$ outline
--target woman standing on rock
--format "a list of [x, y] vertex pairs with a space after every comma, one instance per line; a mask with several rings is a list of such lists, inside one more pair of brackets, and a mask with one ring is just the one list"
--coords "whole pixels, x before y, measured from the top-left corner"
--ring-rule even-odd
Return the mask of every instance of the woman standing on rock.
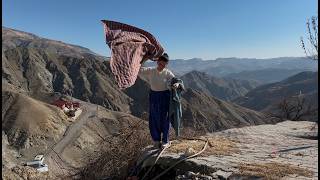
[[[174, 74], [168, 69], [166, 67], [169, 61], [169, 57], [165, 52], [157, 61], [157, 67], [141, 67], [138, 76], [150, 84], [149, 103], [149, 127], [150, 133], [154, 142], [154, 146], [157, 148], [164, 148], [169, 145], [169, 129], [170, 125], [169, 114], [169, 109], [170, 93], [169, 89], [174, 88], [178, 88], [179, 84], [180, 83], [176, 83], [171, 86], [171, 81], [174, 76]], [[160, 138], [162, 133], [162, 139]]]

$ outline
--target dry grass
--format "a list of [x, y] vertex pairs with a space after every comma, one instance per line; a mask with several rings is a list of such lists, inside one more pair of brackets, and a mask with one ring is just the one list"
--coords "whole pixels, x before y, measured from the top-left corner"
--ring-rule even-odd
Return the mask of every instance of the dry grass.
[[312, 177], [313, 176], [313, 172], [309, 170], [291, 165], [287, 164], [282, 164], [274, 162], [270, 162], [272, 163], [258, 164], [248, 164], [244, 163], [240, 164], [238, 168], [239, 168], [240, 174], [244, 175], [255, 176], [260, 176], [264, 177], [269, 180], [276, 180], [286, 176], [296, 174], [302, 176], [308, 177]]
[[214, 136], [216, 137], [209, 137], [208, 139], [199, 137], [198, 140], [186, 140], [188, 139], [177, 140], [173, 141], [171, 146], [169, 147], [168, 152], [177, 153], [183, 153], [187, 150], [185, 149], [191, 148], [198, 152], [204, 147], [206, 140], [210, 141], [209, 142], [209, 145], [205, 151], [201, 154], [201, 156], [220, 155], [229, 155], [238, 152], [235, 142], [231, 140], [224, 137]]

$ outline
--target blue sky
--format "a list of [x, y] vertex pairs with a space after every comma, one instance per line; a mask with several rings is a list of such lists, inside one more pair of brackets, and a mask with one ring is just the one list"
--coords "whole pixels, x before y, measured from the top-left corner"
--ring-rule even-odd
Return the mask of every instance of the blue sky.
[[220, 57], [234, 57], [265, 58], [285, 56], [304, 56], [303, 51], [300, 47], [300, 37], [306, 34], [306, 20], [317, 13], [318, 0], [164, 0], [160, 1], [152, 0], [124, 0], [120, 1], [100, 0], [68, 0], [54, 0], [49, 1], [37, 0], [2, 0], [3, 9], [2, 14], [3, 26], [33, 33], [40, 36], [86, 47], [99, 54], [110, 57], [110, 51], [105, 43], [101, 18], [126, 23], [143, 29], [151, 33], [158, 39], [172, 59], [186, 59], [193, 58], [214, 59]]

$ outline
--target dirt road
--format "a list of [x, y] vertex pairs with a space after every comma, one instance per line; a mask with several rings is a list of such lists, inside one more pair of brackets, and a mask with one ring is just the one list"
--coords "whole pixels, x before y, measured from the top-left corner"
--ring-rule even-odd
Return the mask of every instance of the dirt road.
[[81, 102], [81, 106], [82, 112], [80, 116], [74, 121], [74, 123], [67, 127], [67, 128], [64, 134], [58, 142], [54, 145], [50, 149], [45, 155], [45, 161], [49, 166], [49, 170], [55, 172], [60, 172], [59, 175], [64, 175], [69, 174], [70, 176], [74, 170], [74, 168], [70, 165], [63, 159], [62, 154], [64, 150], [68, 145], [72, 143], [80, 136], [81, 132], [82, 129], [87, 122], [91, 119], [93, 119], [97, 117], [97, 105], [92, 104], [85, 102]]

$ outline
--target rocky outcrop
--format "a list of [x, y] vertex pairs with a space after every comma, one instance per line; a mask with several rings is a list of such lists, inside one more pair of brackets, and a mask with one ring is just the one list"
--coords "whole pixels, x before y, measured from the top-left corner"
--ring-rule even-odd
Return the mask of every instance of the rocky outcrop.
[[[191, 140], [182, 139], [173, 141], [170, 147], [163, 152], [153, 169], [147, 175], [145, 174], [154, 163], [158, 154], [149, 154], [156, 150], [146, 148], [145, 155], [140, 158], [141, 169], [138, 177], [155, 177], [167, 170], [169, 167], [173, 167], [160, 177], [167, 179], [183, 179], [193, 177], [197, 177], [201, 179], [228, 179], [251, 178], [276, 179], [289, 178], [318, 179], [318, 144], [316, 140], [301, 138], [302, 135], [307, 134], [316, 136], [318, 129], [312, 129], [315, 123], [303, 121], [300, 122], [286, 121], [273, 125], [263, 125], [240, 128], [236, 128], [207, 135], [201, 138], [202, 140], [197, 139]], [[203, 153], [196, 157], [182, 161], [176, 165], [176, 163], [185, 157], [185, 152], [187, 148], [194, 148], [195, 152], [199, 152], [204, 146], [208, 139], [209, 144]]]

